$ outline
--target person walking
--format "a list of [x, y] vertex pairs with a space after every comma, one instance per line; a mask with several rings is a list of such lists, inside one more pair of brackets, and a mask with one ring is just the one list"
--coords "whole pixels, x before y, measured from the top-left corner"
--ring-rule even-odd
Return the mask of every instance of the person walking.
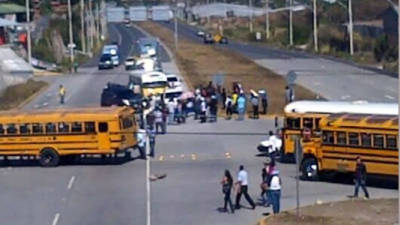
[[138, 143], [137, 144], [141, 159], [145, 159], [146, 157], [146, 141], [145, 132], [147, 132], [143, 129], [139, 129], [137, 132], [137, 139]]
[[146, 116], [147, 128], [144, 129], [149, 129], [153, 130], [154, 129], [155, 121], [154, 111], [149, 112]]
[[252, 207], [252, 209], [255, 209], [256, 206], [254, 202], [248, 193], [248, 175], [247, 171], [244, 170], [244, 166], [242, 165], [240, 165], [239, 169], [238, 178], [236, 184], [238, 188], [236, 198], [236, 209], [240, 209], [240, 202], [242, 194], [244, 194], [245, 197], [248, 202]]
[[270, 195], [273, 209], [273, 213], [276, 214], [280, 212], [280, 206], [281, 190], [281, 186], [282, 184], [281, 179], [279, 175], [279, 170], [275, 169], [272, 172], [269, 187]]
[[253, 119], [259, 119], [259, 100], [257, 96], [253, 95], [252, 94], [251, 101], [253, 108]]
[[226, 99], [225, 103], [226, 107], [226, 119], [230, 120], [232, 117], [233, 110], [232, 109], [233, 105], [233, 101], [231, 97], [232, 96], [228, 96]]
[[59, 86], [59, 90], [60, 104], [64, 104], [65, 97], [66, 91], [65, 87], [61, 84]]
[[355, 179], [354, 178], [355, 186], [354, 195], [351, 197], [358, 197], [358, 193], [360, 186], [363, 190], [366, 198], [369, 198], [369, 194], [366, 187], [367, 170], [365, 165], [362, 160], [360, 156], [357, 156], [356, 160], [356, 164]]
[[234, 213], [234, 209], [231, 198], [231, 192], [233, 185], [233, 179], [229, 171], [230, 170], [225, 170], [224, 176], [221, 182], [222, 186], [222, 191], [224, 195], [224, 204], [223, 211], [227, 213], [227, 209], [228, 203], [232, 214]]
[[244, 96], [244, 94], [242, 94], [238, 97], [237, 102], [238, 118], [239, 121], [244, 120], [244, 118], [246, 107], [246, 100]]
[[[158, 134], [165, 134], [164, 123], [163, 116], [163, 112], [159, 109], [161, 108], [157, 107], [154, 113], [155, 121], [155, 126], [157, 135]], [[159, 127], [161, 131], [160, 133], [159, 131]]]
[[216, 95], [214, 94], [212, 94], [210, 100], [210, 105], [209, 103], [210, 109], [210, 117], [211, 115], [210, 121], [215, 122], [217, 122], [218, 103], [218, 100]]

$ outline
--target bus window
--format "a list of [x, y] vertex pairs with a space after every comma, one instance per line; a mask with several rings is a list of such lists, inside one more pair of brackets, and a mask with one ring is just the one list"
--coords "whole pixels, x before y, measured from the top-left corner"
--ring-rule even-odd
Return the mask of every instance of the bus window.
[[60, 123], [58, 123], [58, 129], [59, 133], [68, 133], [69, 131], [69, 124], [62, 122]]
[[34, 134], [38, 134], [43, 133], [43, 129], [42, 125], [38, 123], [34, 123], [33, 125], [32, 123], [32, 131]]
[[344, 132], [337, 132], [337, 144], [340, 145], [346, 145], [347, 143], [346, 133]]
[[334, 137], [333, 132], [329, 131], [324, 131], [323, 134], [323, 143], [326, 144], [334, 144]]
[[46, 133], [56, 133], [56, 124], [54, 123], [47, 123], [46, 126]]
[[321, 118], [315, 118], [315, 130], [320, 130], [319, 121], [320, 123]]
[[397, 149], [397, 143], [396, 136], [394, 135], [386, 135], [386, 147], [389, 149]]
[[17, 133], [17, 128], [16, 130], [15, 124], [7, 124], [7, 128], [6, 131], [7, 129], [7, 134], [13, 134]]
[[71, 131], [74, 132], [82, 132], [82, 123], [78, 122], [73, 122], [71, 126]]
[[85, 122], [85, 131], [88, 133], [95, 133], [95, 123], [93, 122]]
[[303, 118], [303, 128], [307, 128], [312, 129], [313, 127], [313, 119], [311, 118]]
[[20, 134], [29, 134], [30, 132], [29, 124], [22, 124], [19, 126]]
[[300, 118], [287, 118], [286, 122], [288, 130], [289, 129], [300, 129]]
[[108, 131], [108, 123], [104, 122], [100, 122], [98, 125], [98, 129], [100, 133], [101, 132], [103, 133]]
[[373, 137], [373, 146], [376, 148], [383, 148], [384, 146], [384, 136], [380, 134], [374, 134]]
[[361, 145], [364, 147], [371, 147], [371, 134], [363, 133], [361, 133]]
[[4, 129], [3, 125], [1, 123], [0, 126], [0, 135], [4, 135], [5, 130]]
[[349, 145], [358, 146], [359, 144], [359, 134], [357, 133], [349, 133]]
[[133, 122], [132, 122], [131, 118], [125, 117], [127, 118], [123, 118], [121, 122], [122, 122], [122, 128], [125, 129], [129, 128], [133, 126]]

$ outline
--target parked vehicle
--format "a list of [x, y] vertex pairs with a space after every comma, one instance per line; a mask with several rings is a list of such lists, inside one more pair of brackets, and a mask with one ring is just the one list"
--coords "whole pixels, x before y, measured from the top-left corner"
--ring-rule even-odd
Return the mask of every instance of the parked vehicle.
[[214, 38], [214, 43], [227, 44], [228, 44], [228, 39], [226, 37], [219, 34], [215, 34], [217, 35], [214, 35], [213, 40]]
[[181, 87], [182, 86], [182, 82], [181, 82], [180, 78], [179, 78], [174, 74], [166, 74], [168, 85], [169, 88]]
[[105, 69], [113, 69], [114, 66], [112, 62], [112, 58], [111, 54], [103, 54], [100, 58], [98, 65], [98, 69], [100, 70]]
[[203, 36], [203, 40], [204, 44], [213, 44], [214, 42], [214, 40], [212, 34], [208, 33]]
[[140, 104], [142, 97], [141, 95], [137, 93], [133, 93], [128, 87], [123, 85], [112, 83], [108, 83], [106, 87], [103, 90], [101, 96], [101, 106], [130, 106], [136, 109], [140, 106]]

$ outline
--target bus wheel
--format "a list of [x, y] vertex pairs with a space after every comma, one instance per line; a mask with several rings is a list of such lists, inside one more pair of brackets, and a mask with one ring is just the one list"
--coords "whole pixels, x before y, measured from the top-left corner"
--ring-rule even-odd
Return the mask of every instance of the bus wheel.
[[318, 166], [317, 162], [315, 158], [308, 158], [304, 159], [301, 165], [302, 178], [306, 180], [311, 180], [309, 181], [317, 180], [318, 178]]
[[60, 160], [59, 156], [55, 150], [51, 148], [46, 148], [41, 151], [40, 156], [39, 162], [41, 166], [46, 167], [54, 167], [58, 165]]

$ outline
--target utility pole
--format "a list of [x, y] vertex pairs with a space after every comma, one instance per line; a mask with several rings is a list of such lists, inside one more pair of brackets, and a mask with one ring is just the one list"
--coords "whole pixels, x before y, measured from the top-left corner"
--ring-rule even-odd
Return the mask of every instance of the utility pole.
[[[211, 23], [210, 22], [210, 16], [208, 11], [207, 13], [207, 24]], [[207, 0], [207, 7], [211, 7], [210, 6], [209, 0]]]
[[89, 43], [91, 51], [93, 51], [94, 44], [93, 35], [94, 37], [93, 31], [94, 27], [94, 23], [92, 7], [92, 0], [89, 0], [89, 21], [90, 25], [89, 30]]
[[292, 11], [293, 4], [293, 0], [290, 0], [289, 15], [289, 45], [292, 46], [293, 46], [293, 9]]
[[150, 168], [151, 170], [150, 163], [150, 156], [149, 158], [150, 152], [150, 148], [149, 144], [150, 140], [149, 135], [149, 130], [147, 126], [147, 113], [143, 112], [144, 118], [144, 127], [146, 140], [145, 144], [146, 152], [145, 150], [146, 158], [146, 225], [151, 225], [151, 193], [150, 174]]
[[251, 34], [253, 31], [253, 13], [252, 0], [249, 0], [249, 28]]
[[80, 8], [81, 25], [81, 47], [83, 52], [86, 53], [86, 44], [85, 33], [84, 16], [84, 0], [81, 0], [80, 3], [81, 3]]
[[30, 66], [32, 62], [31, 44], [31, 34], [30, 17], [30, 8], [29, 1], [31, 0], [25, 0], [26, 2], [26, 16], [27, 28], [26, 26], [27, 32], [27, 44], [28, 58], [28, 62]]
[[86, 13], [85, 17], [86, 27], [86, 36], [85, 40], [87, 44], [87, 52], [88, 52], [90, 57], [92, 57], [92, 49], [90, 45], [90, 16], [87, 5], [86, 7]]
[[96, 34], [97, 42], [101, 41], [100, 40], [100, 17], [99, 6], [98, 4], [100, 3], [98, 3], [95, 5], [96, 9], [96, 21], [97, 19], [96, 28]]
[[73, 66], [74, 62], [74, 52], [73, 39], [72, 22], [72, 15], [71, 4], [71, 0], [68, 0], [68, 8], [69, 26], [69, 40], [70, 42], [68, 47], [70, 48], [70, 56], [71, 66]]
[[314, 51], [317, 52], [318, 52], [318, 33], [317, 16], [317, 0], [313, 0], [313, 20], [314, 36]]
[[353, 26], [352, 9], [352, 0], [348, 0], [348, 8], [349, 24], [349, 28], [348, 28], [349, 30], [350, 52], [351, 57], [354, 53], [353, 36]]
[[[399, 64], [400, 58], [400, 35], [398, 35], [398, 77], [398, 107], [399, 113], [400, 111], [400, 62]], [[400, 154], [398, 154], [398, 177], [400, 174]], [[400, 146], [400, 125], [398, 128], [398, 145], [396, 146]], [[398, 14], [398, 33], [400, 33], [400, 17]], [[397, 224], [400, 224], [400, 214], [398, 211], [398, 220]], [[398, 192], [399, 194], [398, 201], [398, 205], [400, 205], [400, 192]], [[400, 179], [398, 179], [398, 187], [400, 187]], [[398, 119], [399, 125], [400, 123], [400, 114]], [[398, 5], [400, 6], [400, 0], [398, 1]]]
[[265, 12], [266, 16], [266, 28], [265, 26], [266, 32], [266, 40], [268, 40], [270, 36], [270, 31], [269, 16], [269, 0], [266, 0]]
[[174, 22], [174, 42], [175, 52], [177, 52], [178, 48], [178, 29], [177, 14], [177, 9], [178, 11], [177, 6], [175, 2]]

